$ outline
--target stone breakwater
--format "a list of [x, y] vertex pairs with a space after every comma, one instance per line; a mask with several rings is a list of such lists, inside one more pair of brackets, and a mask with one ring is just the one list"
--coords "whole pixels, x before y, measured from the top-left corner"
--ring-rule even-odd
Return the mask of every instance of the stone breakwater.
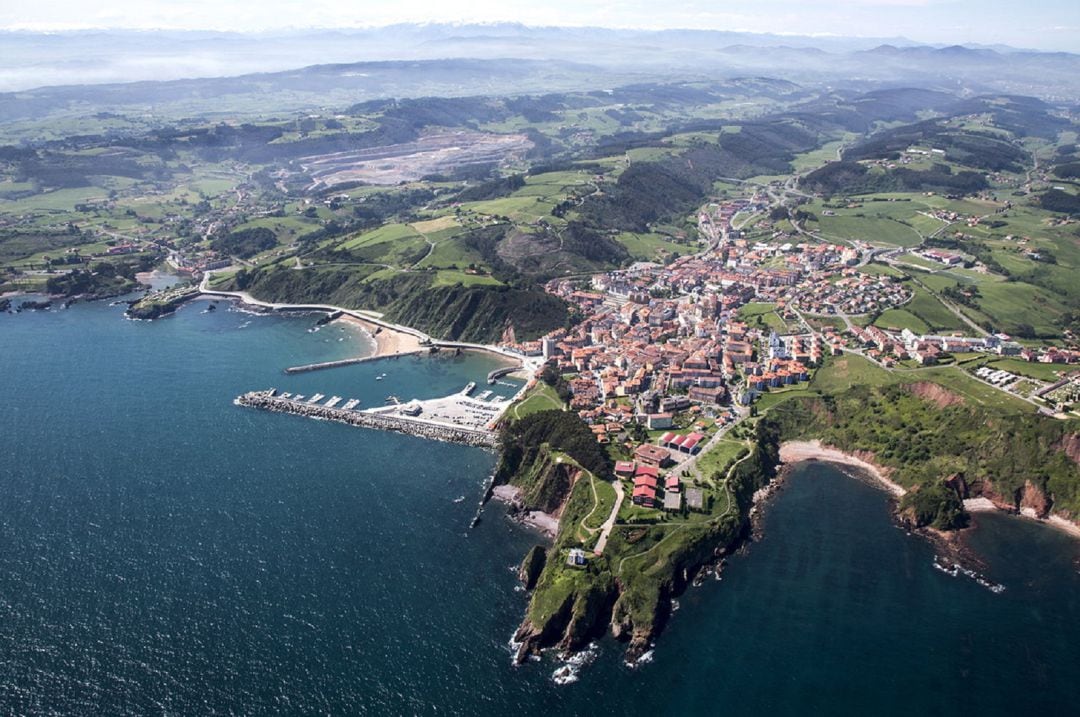
[[431, 353], [430, 349], [423, 349], [423, 350], [404, 352], [390, 355], [391, 356], [378, 355], [344, 359], [333, 361], [308, 364], [299, 366], [289, 367], [285, 369], [285, 374], [294, 374], [358, 364], [383, 360], [393, 357], [417, 355], [422, 355]]
[[275, 412], [286, 413], [324, 420], [329, 420], [366, 428], [393, 431], [430, 439], [458, 443], [476, 447], [493, 448], [498, 443], [495, 434], [488, 431], [449, 426], [398, 416], [302, 403], [276, 395], [274, 390], [249, 392], [238, 397], [233, 402], [237, 405]]

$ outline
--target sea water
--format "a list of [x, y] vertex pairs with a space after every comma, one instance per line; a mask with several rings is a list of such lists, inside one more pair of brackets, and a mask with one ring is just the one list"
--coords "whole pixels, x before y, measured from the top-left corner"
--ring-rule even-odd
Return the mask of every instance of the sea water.
[[970, 541], [986, 560], [988, 577], [1007, 586], [1001, 595], [933, 569], [934, 546], [893, 527], [885, 494], [822, 464], [801, 467], [765, 513], [764, 539], [733, 559], [721, 579], [687, 591], [648, 663], [632, 669], [623, 663], [623, 644], [601, 638], [574, 683], [556, 685], [554, 657], [514, 668], [508, 642], [526, 607], [512, 568], [540, 537], [509, 522], [499, 505], [489, 505], [477, 527], [468, 529], [496, 457], [484, 450], [237, 407], [234, 396], [261, 388], [361, 399], [361, 407], [446, 394], [485, 378], [497, 359], [480, 355], [402, 358], [287, 376], [284, 367], [370, 353], [368, 337], [335, 323], [313, 331], [318, 316], [257, 316], [199, 300], [154, 323], [129, 321], [105, 302], [0, 317], [0, 712], [77, 714], [333, 713], [338, 714], [965, 714], [1070, 713], [1080, 697], [1080, 588], [1076, 542], [1043, 526], [1000, 516], [981, 516]]

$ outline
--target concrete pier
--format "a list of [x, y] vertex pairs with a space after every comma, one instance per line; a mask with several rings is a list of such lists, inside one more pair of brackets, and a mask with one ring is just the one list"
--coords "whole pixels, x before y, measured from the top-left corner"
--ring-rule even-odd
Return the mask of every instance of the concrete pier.
[[357, 364], [388, 359], [403, 356], [421, 355], [431, 353], [431, 349], [425, 349], [418, 351], [406, 352], [381, 356], [373, 356], [344, 359], [326, 362], [315, 363], [298, 366], [290, 367], [284, 370], [286, 374], [294, 374]]
[[361, 427], [399, 432], [431, 439], [489, 448], [496, 447], [497, 436], [491, 431], [460, 426], [443, 425], [399, 415], [387, 415], [381, 412], [357, 411], [298, 402], [281, 396], [272, 390], [250, 392], [237, 397], [233, 403], [237, 405], [343, 423]]

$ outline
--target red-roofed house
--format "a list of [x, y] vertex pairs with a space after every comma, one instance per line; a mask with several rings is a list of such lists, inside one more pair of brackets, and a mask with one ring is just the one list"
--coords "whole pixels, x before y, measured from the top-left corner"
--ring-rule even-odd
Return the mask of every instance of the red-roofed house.
[[655, 506], [656, 494], [656, 489], [647, 485], [635, 485], [632, 497], [632, 501], [636, 504], [651, 507]]
[[638, 478], [647, 479], [651, 479], [651, 484], [656, 485], [660, 471], [654, 466], [641, 465], [643, 466], [638, 466], [635, 472], [635, 482]]
[[634, 456], [642, 463], [649, 466], [663, 467], [670, 459], [670, 452], [663, 448], [649, 444], [644, 444], [635, 449]]

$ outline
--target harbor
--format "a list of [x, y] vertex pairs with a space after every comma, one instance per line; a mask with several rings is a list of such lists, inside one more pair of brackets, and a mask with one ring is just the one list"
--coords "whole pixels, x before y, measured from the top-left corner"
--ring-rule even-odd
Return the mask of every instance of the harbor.
[[316, 393], [309, 397], [271, 389], [245, 393], [234, 400], [237, 405], [265, 410], [339, 422], [362, 427], [399, 432], [431, 439], [482, 447], [495, 447], [497, 438], [495, 430], [498, 419], [514, 399], [496, 395], [488, 389], [475, 396], [471, 395], [477, 385], [471, 381], [460, 392], [442, 397], [404, 402], [395, 396], [387, 396], [387, 406], [361, 409], [359, 399]]

